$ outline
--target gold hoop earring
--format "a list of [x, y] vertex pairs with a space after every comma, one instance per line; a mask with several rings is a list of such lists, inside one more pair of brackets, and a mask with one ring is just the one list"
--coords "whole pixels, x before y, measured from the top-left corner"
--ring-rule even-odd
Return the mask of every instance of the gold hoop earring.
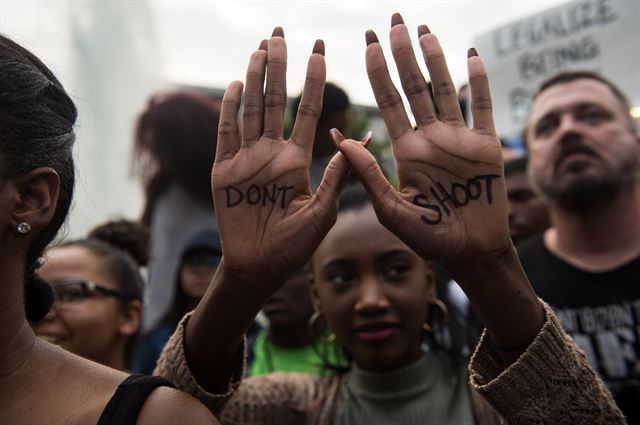
[[321, 312], [316, 310], [309, 319], [308, 324], [308, 333], [312, 340], [320, 340], [326, 344], [329, 344], [335, 341], [335, 335], [332, 331], [326, 338], [321, 338], [317, 335], [315, 331], [316, 325], [320, 318], [321, 318], [322, 314]]
[[[446, 305], [443, 301], [436, 297], [432, 300], [430, 300], [429, 304], [432, 304], [438, 307], [441, 311], [443, 318], [443, 323], [444, 325], [448, 324], [449, 318], [449, 314], [448, 309]], [[423, 330], [430, 333], [433, 332], [433, 327], [426, 322], [422, 326]]]

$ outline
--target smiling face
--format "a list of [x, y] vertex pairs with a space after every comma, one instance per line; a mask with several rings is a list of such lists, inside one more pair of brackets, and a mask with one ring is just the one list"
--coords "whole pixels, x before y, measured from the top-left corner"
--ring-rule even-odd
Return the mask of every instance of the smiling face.
[[570, 210], [579, 210], [614, 198], [623, 186], [636, 180], [639, 167], [639, 141], [633, 130], [628, 114], [621, 102], [604, 83], [591, 79], [581, 78], [573, 81], [553, 85], [538, 95], [533, 104], [526, 131], [530, 158], [529, 169], [534, 183], [548, 199]]
[[[86, 358], [105, 364], [111, 364], [114, 358], [119, 356], [124, 357], [124, 342], [125, 334], [132, 334], [129, 324], [123, 315], [123, 309], [118, 298], [100, 293], [96, 293], [83, 300], [75, 302], [64, 302], [56, 301], [51, 311], [36, 328], [37, 334], [67, 350]], [[119, 291], [119, 287], [103, 270], [101, 260], [85, 247], [71, 246], [53, 248], [47, 252], [44, 263], [38, 270], [38, 274], [56, 290], [63, 283], [70, 280], [92, 281], [107, 289]]]
[[379, 223], [372, 207], [367, 205], [358, 209], [341, 212], [336, 223], [326, 236], [313, 257], [314, 283], [313, 289], [316, 306], [324, 315], [328, 325], [341, 345], [352, 354], [357, 365], [367, 370], [378, 371], [393, 370], [416, 361], [420, 356], [422, 326], [427, 316], [429, 300], [435, 296], [434, 275], [428, 264]]

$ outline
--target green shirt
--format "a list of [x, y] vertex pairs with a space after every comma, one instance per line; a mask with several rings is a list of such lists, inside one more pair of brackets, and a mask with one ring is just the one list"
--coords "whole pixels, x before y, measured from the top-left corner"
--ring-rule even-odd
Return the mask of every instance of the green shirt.
[[347, 365], [344, 355], [339, 345], [334, 341], [330, 343], [320, 342], [316, 342], [310, 345], [298, 348], [286, 348], [278, 346], [267, 339], [267, 331], [262, 331], [257, 337], [253, 349], [254, 357], [249, 369], [249, 376], [255, 376], [262, 375], [274, 372], [293, 372], [315, 374], [322, 374], [328, 372], [322, 367], [328, 362], [332, 365], [343, 366]]

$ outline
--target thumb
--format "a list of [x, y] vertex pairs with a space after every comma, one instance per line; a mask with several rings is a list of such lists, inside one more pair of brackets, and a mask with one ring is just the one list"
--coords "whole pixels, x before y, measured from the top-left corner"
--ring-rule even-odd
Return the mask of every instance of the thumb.
[[360, 178], [371, 198], [374, 206], [380, 207], [383, 212], [384, 206], [389, 203], [382, 201], [385, 197], [395, 193], [392, 187], [383, 174], [375, 158], [365, 147], [369, 140], [365, 137], [362, 143], [356, 141], [351, 139], [345, 139], [337, 129], [332, 129], [330, 133], [333, 140], [340, 151], [348, 160]]

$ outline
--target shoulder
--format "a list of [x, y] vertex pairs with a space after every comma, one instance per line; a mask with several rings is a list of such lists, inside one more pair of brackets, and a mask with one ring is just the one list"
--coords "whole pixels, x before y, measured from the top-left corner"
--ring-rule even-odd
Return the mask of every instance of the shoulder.
[[186, 423], [195, 425], [206, 424], [217, 424], [219, 423], [207, 408], [194, 398], [185, 393], [169, 387], [159, 387], [150, 394], [141, 411], [137, 423], [139, 425], [173, 424], [180, 423]]

